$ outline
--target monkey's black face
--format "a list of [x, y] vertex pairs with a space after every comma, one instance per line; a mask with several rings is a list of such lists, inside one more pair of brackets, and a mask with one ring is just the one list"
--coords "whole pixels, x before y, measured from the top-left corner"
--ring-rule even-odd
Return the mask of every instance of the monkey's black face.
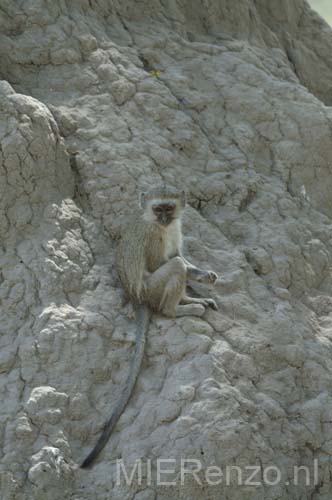
[[157, 205], [152, 205], [152, 210], [156, 220], [160, 225], [165, 226], [169, 225], [176, 217], [176, 203], [168, 202], [166, 203], [161, 203]]

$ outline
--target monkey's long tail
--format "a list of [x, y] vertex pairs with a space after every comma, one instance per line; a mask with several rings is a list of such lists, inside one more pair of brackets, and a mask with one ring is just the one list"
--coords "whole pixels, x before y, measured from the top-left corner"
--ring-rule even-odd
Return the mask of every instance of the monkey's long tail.
[[103, 431], [96, 445], [80, 466], [82, 468], [86, 468], [91, 465], [101, 451], [105, 446], [111, 434], [113, 429], [125, 408], [130, 398], [136, 383], [137, 378], [139, 373], [144, 354], [146, 335], [148, 329], [151, 316], [151, 312], [145, 305], [139, 305], [136, 309], [136, 319], [137, 327], [136, 332], [135, 349], [131, 360], [129, 374], [121, 397], [113, 413], [110, 418], [106, 423]]

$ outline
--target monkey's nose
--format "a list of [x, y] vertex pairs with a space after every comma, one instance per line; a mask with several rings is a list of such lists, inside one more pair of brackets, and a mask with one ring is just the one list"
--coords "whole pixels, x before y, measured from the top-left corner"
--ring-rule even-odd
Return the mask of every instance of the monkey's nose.
[[161, 215], [160, 220], [161, 224], [166, 225], [167, 225], [168, 222], [167, 217], [165, 213], [164, 213], [162, 214]]

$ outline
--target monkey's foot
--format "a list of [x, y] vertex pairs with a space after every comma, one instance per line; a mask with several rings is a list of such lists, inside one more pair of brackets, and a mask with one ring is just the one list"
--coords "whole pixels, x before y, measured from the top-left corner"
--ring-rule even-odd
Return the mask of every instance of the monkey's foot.
[[218, 308], [218, 307], [216, 303], [213, 299], [204, 299], [204, 305], [205, 305], [215, 310], [219, 309]]
[[187, 305], [202, 305], [205, 307], [210, 307], [215, 310], [219, 309], [216, 303], [213, 299], [207, 298], [195, 298], [186, 296], [182, 299], [181, 303]]
[[187, 316], [191, 316], [191, 315], [195, 316], [199, 316], [199, 317], [203, 315], [205, 311], [205, 307], [201, 304], [193, 303], [192, 304], [178, 305], [176, 308], [176, 317]]

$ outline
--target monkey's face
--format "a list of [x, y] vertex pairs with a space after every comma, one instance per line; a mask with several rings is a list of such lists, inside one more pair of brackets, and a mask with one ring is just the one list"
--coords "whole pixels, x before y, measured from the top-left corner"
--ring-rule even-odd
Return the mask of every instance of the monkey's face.
[[172, 201], [165, 201], [165, 202], [154, 204], [153, 203], [151, 207], [155, 222], [156, 222], [162, 226], [167, 226], [174, 220], [178, 217], [178, 212], [176, 203]]

